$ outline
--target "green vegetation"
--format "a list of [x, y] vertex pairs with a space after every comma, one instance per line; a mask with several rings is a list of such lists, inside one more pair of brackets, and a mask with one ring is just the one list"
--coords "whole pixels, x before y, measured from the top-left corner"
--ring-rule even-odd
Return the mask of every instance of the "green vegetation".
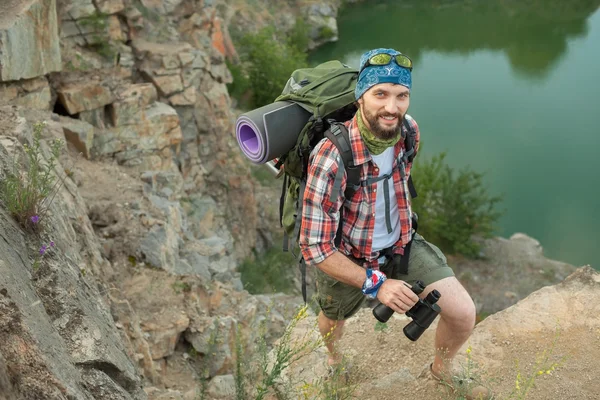
[[172, 287], [176, 294], [180, 294], [184, 292], [190, 292], [191, 290], [191, 285], [187, 282], [179, 281], [172, 283]]
[[34, 127], [32, 145], [24, 144], [25, 160], [20, 160], [16, 155], [13, 161], [12, 169], [0, 183], [0, 199], [6, 208], [19, 224], [24, 228], [31, 231], [39, 231], [43, 225], [45, 215], [55, 195], [62, 184], [62, 180], [56, 178], [54, 170], [63, 145], [61, 140], [53, 140], [50, 144], [50, 153], [48, 158], [44, 158], [41, 143], [41, 135], [46, 123], [36, 123]]
[[[239, 269], [244, 287], [248, 292], [253, 294], [272, 293], [280, 292], [289, 293], [293, 290], [294, 274], [298, 273], [295, 257], [290, 253], [282, 251], [279, 246], [275, 246], [263, 254], [255, 254], [254, 257], [246, 260], [240, 265]], [[280, 240], [275, 243], [281, 243]]]
[[109, 15], [98, 11], [95, 11], [94, 13], [88, 16], [79, 19], [77, 23], [83, 27], [87, 27], [91, 29], [95, 32], [102, 32], [106, 30], [108, 24], [107, 21]]
[[236, 338], [236, 399], [247, 399], [262, 400], [267, 398], [317, 400], [343, 400], [353, 398], [356, 385], [348, 385], [345, 381], [346, 365], [334, 370], [331, 376], [319, 378], [312, 382], [300, 381], [288, 373], [288, 379], [284, 378], [283, 372], [292, 365], [322, 347], [330, 334], [323, 337], [318, 332], [315, 318], [312, 329], [306, 329], [297, 337], [298, 325], [310, 315], [308, 305], [304, 305], [298, 309], [295, 315], [285, 329], [281, 337], [269, 352], [266, 340], [266, 323], [268, 317], [262, 320], [257, 328], [258, 340], [252, 347], [254, 357], [240, 352], [249, 347], [239, 344], [239, 338]]
[[[77, 21], [80, 33], [86, 44], [85, 47], [97, 53], [107, 61], [115, 62], [114, 61], [117, 54], [117, 49], [114, 43], [112, 43], [108, 36], [108, 21], [109, 15], [101, 12], [96, 11], [96, 12]], [[72, 70], [76, 67], [71, 61], [67, 66], [67, 67]]]
[[291, 32], [282, 32], [273, 27], [267, 27], [254, 34], [247, 34], [241, 37], [236, 45], [240, 52], [240, 62], [237, 64], [227, 63], [233, 77], [233, 83], [228, 85], [229, 93], [241, 102], [243, 107], [257, 108], [270, 103], [279, 95], [293, 71], [308, 66], [305, 50], [308, 44], [307, 24], [298, 20]]
[[[271, 347], [267, 342], [270, 307], [264, 318], [260, 318], [248, 329], [242, 329], [241, 324], [236, 325], [233, 347], [233, 373], [235, 385], [235, 400], [251, 399], [256, 400], [273, 399], [342, 400], [351, 398], [356, 386], [347, 384], [344, 374], [346, 363], [328, 377], [319, 378], [309, 383], [284, 373], [290, 366], [324, 346], [324, 342], [330, 335], [323, 337], [319, 334], [314, 317], [311, 328], [299, 330], [299, 324], [311, 316], [308, 306], [304, 305], [297, 308], [289, 324], [285, 328], [280, 339]], [[227, 340], [217, 317], [212, 327], [205, 352], [201, 353], [190, 345], [187, 359], [196, 376], [197, 381], [196, 400], [210, 399], [209, 386], [211, 375], [211, 366], [220, 350], [219, 349]]]
[[476, 398], [480, 400], [490, 400], [489, 396], [484, 398], [483, 395], [474, 393], [477, 387], [486, 388], [492, 392], [482, 377], [482, 369], [474, 360], [472, 356], [472, 349], [470, 345], [466, 350], [465, 362], [459, 361], [460, 369], [449, 378], [447, 380], [443, 378], [440, 382], [449, 394], [448, 399], [465, 400], [468, 398]]
[[97, 36], [93, 36], [94, 43], [86, 46], [91, 50], [99, 54], [105, 60], [114, 63], [118, 52], [115, 46], [108, 41], [103, 41], [101, 37]]
[[93, 64], [89, 62], [77, 51], [72, 58], [65, 63], [65, 69], [69, 71], [87, 71], [93, 69]]
[[553, 341], [550, 347], [546, 349], [541, 353], [536, 354], [536, 359], [534, 365], [527, 370], [521, 370], [518, 360], [515, 362], [516, 366], [517, 374], [515, 381], [515, 386], [509, 395], [508, 399], [522, 400], [526, 398], [530, 390], [535, 387], [536, 380], [543, 375], [550, 375], [559, 367], [563, 365], [566, 360], [566, 356], [558, 357], [555, 353], [556, 345], [560, 336], [560, 326], [557, 324]]
[[491, 197], [483, 183], [483, 174], [475, 172], [467, 168], [456, 172], [444, 162], [446, 153], [442, 153], [428, 160], [419, 159], [411, 172], [418, 192], [418, 197], [413, 200], [413, 210], [419, 215], [419, 232], [429, 241], [439, 246], [442, 251], [453, 254], [459, 253], [469, 257], [474, 257], [478, 255], [480, 250], [480, 244], [475, 241], [475, 237], [490, 237], [494, 230], [494, 226], [501, 214], [496, 208], [497, 204], [501, 201], [501, 197]]
[[319, 38], [324, 39], [330, 39], [334, 37], [335, 35], [335, 33], [330, 27], [326, 26], [322, 26], [320, 30], [319, 31]]
[[388, 323], [383, 323], [379, 321], [375, 322], [374, 331], [379, 332], [383, 332], [385, 331], [390, 327], [386, 324]]

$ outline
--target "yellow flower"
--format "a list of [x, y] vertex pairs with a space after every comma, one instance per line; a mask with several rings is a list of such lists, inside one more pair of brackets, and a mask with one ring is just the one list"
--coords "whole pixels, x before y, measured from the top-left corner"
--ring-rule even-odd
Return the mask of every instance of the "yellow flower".
[[308, 306], [303, 306], [298, 312], [294, 318], [297, 321], [299, 321], [307, 317], [308, 313]]
[[469, 355], [471, 352], [472, 350], [470, 345], [466, 350], [467, 355]]

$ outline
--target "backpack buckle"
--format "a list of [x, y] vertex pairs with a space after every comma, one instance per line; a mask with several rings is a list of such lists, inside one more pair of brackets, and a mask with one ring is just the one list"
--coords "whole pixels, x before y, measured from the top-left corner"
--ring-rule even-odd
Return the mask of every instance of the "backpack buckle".
[[337, 123], [333, 123], [331, 124], [330, 125], [330, 131], [334, 136], [338, 136], [341, 132], [341, 130], [338, 124]]

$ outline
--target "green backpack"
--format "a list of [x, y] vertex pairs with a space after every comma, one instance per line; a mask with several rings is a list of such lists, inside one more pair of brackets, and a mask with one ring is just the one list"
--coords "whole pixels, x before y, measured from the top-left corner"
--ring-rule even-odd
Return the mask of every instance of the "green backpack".
[[[275, 167], [283, 173], [283, 182], [280, 203], [280, 223], [284, 230], [283, 251], [294, 250], [290, 243], [296, 244], [298, 240], [302, 214], [302, 204], [310, 153], [319, 142], [325, 137], [332, 141], [339, 151], [341, 160], [331, 197], [338, 197], [343, 175], [347, 172], [347, 183], [344, 193], [344, 199], [350, 199], [360, 186], [360, 167], [354, 167], [348, 130], [343, 123], [353, 117], [356, 111], [355, 98], [355, 87], [359, 72], [335, 60], [323, 63], [313, 68], [299, 69], [293, 72], [281, 94], [275, 101], [289, 101], [299, 105], [312, 114], [305, 126], [298, 135], [296, 144], [287, 152], [279, 157]], [[409, 158], [414, 153], [415, 133], [405, 120], [405, 126], [409, 133], [404, 140]], [[306, 266], [300, 253], [298, 255], [302, 277], [302, 294], [306, 303]], [[340, 210], [340, 223], [337, 230], [335, 242], [336, 248], [341, 244], [342, 212]], [[410, 181], [411, 195], [417, 196]]]

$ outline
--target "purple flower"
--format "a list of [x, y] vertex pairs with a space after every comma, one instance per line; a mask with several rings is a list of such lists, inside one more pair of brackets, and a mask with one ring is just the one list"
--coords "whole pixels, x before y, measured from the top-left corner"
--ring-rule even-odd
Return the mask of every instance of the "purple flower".
[[39, 251], [40, 255], [44, 255], [45, 251], [46, 253], [47, 248], [46, 244], [45, 246], [44, 244], [40, 249]]
[[53, 241], [50, 242], [50, 247], [54, 247], [54, 245], [55, 245]]
[[37, 215], [35, 215], [30, 218], [33, 223], [36, 224], [39, 222], [39, 216]]

